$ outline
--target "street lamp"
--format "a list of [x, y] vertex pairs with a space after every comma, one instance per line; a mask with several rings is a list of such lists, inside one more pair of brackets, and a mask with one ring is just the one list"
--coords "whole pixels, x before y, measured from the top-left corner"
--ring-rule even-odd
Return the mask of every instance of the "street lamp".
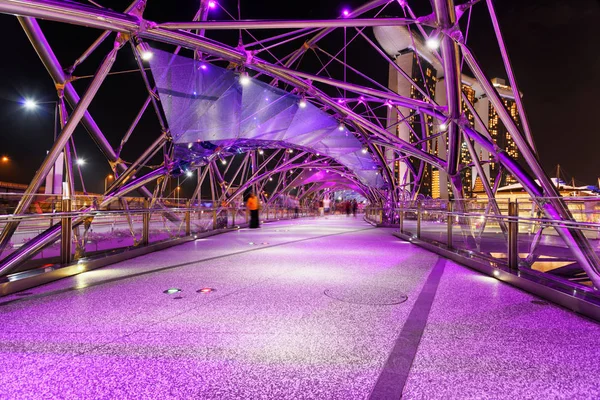
[[107, 188], [107, 184], [108, 180], [113, 180], [114, 178], [115, 177], [111, 174], [110, 174], [105, 178], [104, 183], [104, 191], [106, 194]]
[[58, 111], [58, 101], [49, 101], [39, 102], [33, 99], [24, 99], [23, 102], [23, 106], [28, 110], [32, 111], [36, 109], [37, 109], [38, 105], [45, 104], [54, 104], [54, 140], [56, 140], [57, 134]]
[[[46, 178], [46, 187], [45, 194], [59, 194], [62, 190], [62, 183], [63, 157], [61, 152], [61, 155], [54, 164], [51, 171]], [[54, 104], [54, 115], [53, 138], [56, 142], [57, 134], [58, 112], [58, 101], [50, 101], [38, 102], [33, 99], [24, 99], [22, 103], [27, 110], [32, 111], [36, 109], [41, 104]]]
[[5, 156], [2, 156], [1, 160], [3, 164], [4, 163], [8, 163], [9, 161], [9, 157]]

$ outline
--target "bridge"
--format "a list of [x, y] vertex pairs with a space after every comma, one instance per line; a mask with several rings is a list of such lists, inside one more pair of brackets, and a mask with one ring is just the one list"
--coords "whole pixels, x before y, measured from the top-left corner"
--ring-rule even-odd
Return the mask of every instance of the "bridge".
[[[578, 187], [550, 177], [542, 167], [493, 1], [369, 1], [332, 19], [244, 19], [231, 13], [226, 2], [199, 0], [193, 16], [176, 10], [178, 21], [165, 20], [167, 6], [136, 0], [129, 5], [45, 0], [0, 0], [0, 13], [15, 18], [56, 90], [56, 101], [23, 101], [30, 112], [43, 103], [55, 104], [54, 142], [27, 185], [7, 185], [0, 197], [0, 312], [3, 318], [1, 397], [12, 398], [431, 398], [597, 398], [600, 385], [594, 377], [599, 363], [589, 354], [598, 338], [600, 267], [600, 205], [597, 187]], [[488, 76], [468, 41], [472, 18], [484, 18], [507, 81]], [[85, 142], [93, 143], [104, 164], [95, 171], [83, 173]], [[258, 196], [260, 229], [251, 229], [248, 198]], [[73, 38], [74, 43], [55, 41], [63, 35]]]

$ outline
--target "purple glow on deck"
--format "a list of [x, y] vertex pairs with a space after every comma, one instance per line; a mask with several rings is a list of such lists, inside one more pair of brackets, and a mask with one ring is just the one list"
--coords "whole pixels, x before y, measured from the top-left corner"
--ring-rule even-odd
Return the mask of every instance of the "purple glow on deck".
[[[0, 398], [156, 398], [168, 393], [174, 398], [368, 398], [404, 325], [410, 320], [414, 304], [439, 257], [393, 237], [387, 229], [373, 229], [359, 218], [331, 216], [322, 218], [268, 224], [255, 231], [243, 230], [192, 242], [30, 290], [36, 295], [48, 295], [5, 304], [0, 309], [5, 318], [0, 333], [1, 367]], [[600, 398], [600, 389], [595, 376], [598, 364], [592, 349], [600, 336], [600, 326], [557, 307], [536, 305], [534, 297], [498, 281], [447, 261], [404, 389], [403, 398], [557, 398]], [[398, 291], [409, 299], [397, 305], [372, 305]], [[349, 302], [325, 296], [326, 290], [347, 294]], [[175, 297], [161, 293], [168, 287], [182, 289]], [[218, 287], [218, 291], [197, 293], [199, 281], [208, 285], [200, 290]], [[170, 265], [183, 263], [181, 267], [152, 272]], [[272, 245], [247, 247], [249, 241]]]

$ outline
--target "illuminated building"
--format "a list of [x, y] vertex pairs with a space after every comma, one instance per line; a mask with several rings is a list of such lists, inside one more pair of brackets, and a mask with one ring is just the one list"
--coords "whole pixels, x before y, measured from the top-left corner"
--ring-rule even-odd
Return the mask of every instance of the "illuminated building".
[[[389, 88], [403, 96], [426, 101], [426, 97], [423, 92], [441, 106], [446, 106], [446, 92], [442, 66], [415, 32], [412, 38], [406, 27], [375, 27], [374, 32], [378, 41], [386, 52], [394, 58], [395, 62], [419, 87], [421, 91], [415, 88], [391, 65], [389, 71]], [[473, 78], [463, 74], [461, 78], [463, 93], [474, 108], [497, 145], [508, 153], [511, 157], [520, 162], [521, 155], [514, 141], [502, 123], [477, 81]], [[429, 116], [423, 121], [421, 116], [412, 116], [414, 111], [405, 107], [389, 107], [388, 112], [388, 129], [401, 139], [414, 143], [430, 136], [435, 136], [444, 130], [439, 121], [435, 121]], [[434, 198], [448, 199], [452, 190], [446, 173], [426, 165], [419, 183], [419, 193]], [[460, 151], [460, 172], [462, 180], [464, 197], [470, 197], [480, 190], [483, 186], [475, 168], [467, 144], [462, 141]], [[505, 85], [504, 80], [497, 78], [492, 81], [512, 117], [520, 128], [519, 115], [511, 88]], [[412, 187], [412, 175], [406, 160], [398, 161], [393, 159], [393, 152], [388, 152], [387, 156], [398, 180], [409, 191]], [[474, 144], [474, 150], [482, 164], [483, 169], [492, 186], [500, 171], [499, 166], [478, 144]], [[423, 150], [446, 160], [447, 142], [447, 135], [443, 134], [423, 143]], [[474, 129], [482, 130], [463, 100], [462, 108], [465, 117]], [[503, 171], [500, 186], [511, 184], [517, 181]], [[415, 168], [419, 164], [411, 159]]]

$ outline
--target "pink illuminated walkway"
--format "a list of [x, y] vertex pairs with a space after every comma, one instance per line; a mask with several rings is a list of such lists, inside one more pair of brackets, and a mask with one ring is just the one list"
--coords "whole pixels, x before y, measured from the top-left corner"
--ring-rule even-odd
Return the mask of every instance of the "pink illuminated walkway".
[[[600, 325], [552, 305], [533, 303], [534, 297], [393, 237], [390, 230], [372, 227], [361, 220], [343, 217], [301, 220], [266, 224], [258, 231], [244, 230], [202, 239], [34, 289], [23, 295], [0, 298], [0, 399], [366, 399], [600, 399], [599, 362], [596, 351], [600, 342]], [[174, 294], [162, 293], [169, 288], [182, 289]], [[197, 293], [201, 288], [214, 288], [211, 293]]]

